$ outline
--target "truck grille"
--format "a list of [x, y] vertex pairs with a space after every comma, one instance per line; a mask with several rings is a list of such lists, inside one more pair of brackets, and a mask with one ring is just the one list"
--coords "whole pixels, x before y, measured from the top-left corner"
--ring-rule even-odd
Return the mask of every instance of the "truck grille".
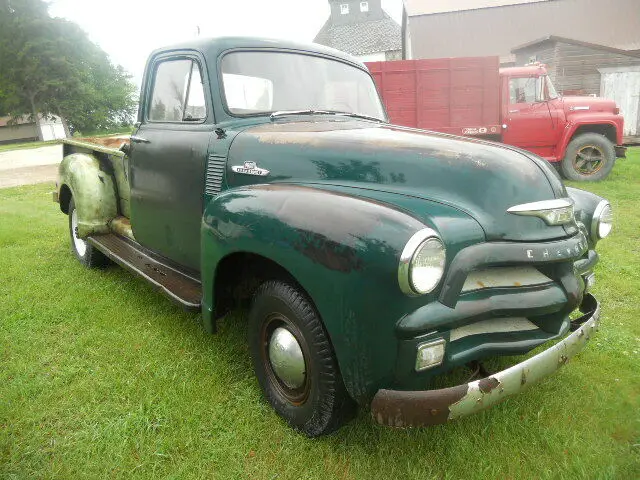
[[467, 276], [466, 280], [462, 289], [462, 293], [488, 288], [505, 287], [517, 287], [539, 285], [551, 283], [555, 281], [542, 273], [534, 267], [525, 265], [526, 266], [508, 267], [491, 267], [483, 269], [471, 271]]
[[226, 156], [209, 155], [208, 159], [205, 188], [205, 193], [208, 195], [215, 196], [221, 191], [226, 163]]

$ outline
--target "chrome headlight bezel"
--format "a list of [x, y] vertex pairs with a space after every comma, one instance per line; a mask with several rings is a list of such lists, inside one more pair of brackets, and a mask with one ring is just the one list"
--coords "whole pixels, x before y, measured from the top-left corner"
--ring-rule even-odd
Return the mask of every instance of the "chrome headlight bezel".
[[[427, 294], [433, 291], [438, 286], [444, 275], [444, 265], [446, 262], [446, 248], [444, 243], [438, 234], [432, 228], [425, 228], [415, 233], [407, 242], [401, 254], [398, 270], [398, 281], [401, 291], [409, 296], [418, 296]], [[434, 241], [439, 242], [443, 253], [443, 265], [439, 276], [428, 289], [421, 289], [417, 288], [412, 278], [412, 271], [414, 260], [421, 251], [428, 243]]]
[[[592, 217], [590, 235], [595, 242], [607, 237], [610, 233], [613, 226], [612, 209], [610, 203], [606, 200], [601, 200], [596, 207]], [[608, 230], [603, 234], [601, 227], [604, 225], [608, 225]]]

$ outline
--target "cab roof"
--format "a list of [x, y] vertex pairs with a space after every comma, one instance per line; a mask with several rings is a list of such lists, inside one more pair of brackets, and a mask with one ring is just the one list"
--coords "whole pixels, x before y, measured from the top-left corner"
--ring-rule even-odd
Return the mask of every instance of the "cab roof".
[[230, 36], [228, 37], [199, 38], [190, 41], [164, 47], [154, 50], [150, 57], [154, 56], [161, 53], [177, 50], [193, 50], [201, 52], [206, 58], [216, 58], [226, 51], [237, 49], [273, 49], [297, 51], [333, 57], [358, 66], [362, 68], [366, 68], [363, 63], [352, 56], [338, 50], [315, 43], [295, 42], [287, 40], [257, 37], [241, 37]]
[[546, 66], [542, 64], [538, 65], [529, 65], [517, 67], [511, 67], [501, 68], [499, 72], [501, 76], [509, 75], [510, 76], [521, 76], [546, 75], [547, 73]]

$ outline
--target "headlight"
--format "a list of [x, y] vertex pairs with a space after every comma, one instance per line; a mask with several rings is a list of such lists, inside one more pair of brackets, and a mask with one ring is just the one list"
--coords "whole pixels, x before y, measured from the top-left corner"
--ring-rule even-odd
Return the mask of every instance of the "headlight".
[[401, 255], [398, 273], [398, 279], [401, 290], [406, 294], [413, 296], [425, 294], [434, 290], [440, 281], [444, 272], [446, 253], [445, 247], [435, 231], [428, 227], [414, 234], [407, 243]]
[[603, 200], [597, 206], [593, 215], [591, 227], [591, 235], [594, 241], [602, 239], [608, 236], [612, 229], [613, 216], [611, 206], [607, 201]]

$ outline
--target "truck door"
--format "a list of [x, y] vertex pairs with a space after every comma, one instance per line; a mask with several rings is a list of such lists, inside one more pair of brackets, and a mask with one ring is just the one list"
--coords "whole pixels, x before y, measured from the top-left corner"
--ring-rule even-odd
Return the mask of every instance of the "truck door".
[[536, 76], [528, 77], [506, 77], [507, 84], [503, 90], [503, 117], [506, 127], [503, 131], [503, 142], [512, 145], [528, 150], [547, 158], [552, 157], [557, 134], [547, 100], [545, 102], [543, 77]]
[[208, 97], [202, 59], [194, 54], [188, 53], [177, 55], [172, 51], [170, 56], [158, 56], [150, 63], [145, 82], [147, 88], [143, 103], [142, 122], [132, 137], [131, 160], [131, 220], [134, 236], [141, 245], [179, 264], [198, 271], [200, 261], [200, 227], [203, 208], [203, 192], [208, 145], [214, 128], [210, 101]]

